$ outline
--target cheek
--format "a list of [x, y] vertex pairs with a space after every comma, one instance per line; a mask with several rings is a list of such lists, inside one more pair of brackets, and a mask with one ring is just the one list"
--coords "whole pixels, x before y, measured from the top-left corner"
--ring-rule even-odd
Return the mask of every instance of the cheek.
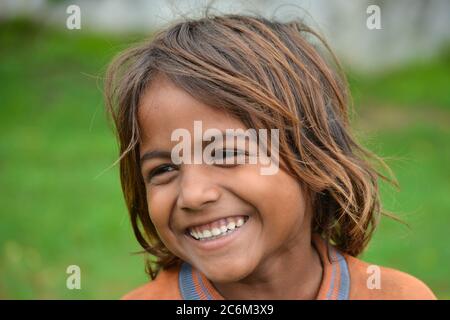
[[170, 225], [169, 227], [171, 211], [173, 201], [170, 196], [173, 194], [167, 186], [163, 187], [159, 186], [147, 191], [147, 200], [150, 217], [152, 221], [158, 232], [162, 238], [166, 238], [168, 233], [170, 230]]
[[239, 179], [240, 193], [246, 201], [250, 203], [257, 209], [263, 228], [271, 228], [269, 234], [273, 237], [279, 237], [281, 238], [289, 232], [297, 232], [299, 228], [308, 227], [305, 223], [306, 206], [305, 199], [303, 192], [298, 181], [281, 170], [277, 174], [264, 176], [259, 174], [259, 170], [249, 170], [238, 175]]
[[302, 223], [305, 213], [305, 204], [303, 195], [300, 187], [297, 181], [290, 177], [275, 177], [272, 184], [280, 187], [271, 187], [271, 200], [267, 205], [266, 211], [270, 212], [271, 218], [277, 223], [294, 226]]
[[160, 239], [167, 249], [177, 256], [182, 258], [182, 250], [180, 250], [180, 244], [175, 233], [171, 225], [172, 218], [171, 218], [173, 206], [175, 202], [175, 193], [174, 186], [159, 186], [147, 192], [147, 198], [149, 211], [152, 222], [155, 227]]

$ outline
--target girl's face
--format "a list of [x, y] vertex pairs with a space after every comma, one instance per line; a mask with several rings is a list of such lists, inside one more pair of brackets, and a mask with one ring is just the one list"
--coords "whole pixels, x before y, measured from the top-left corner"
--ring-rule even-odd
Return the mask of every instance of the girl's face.
[[[140, 149], [141, 155], [141, 170], [146, 186], [150, 217], [163, 243], [174, 254], [195, 267], [213, 282], [236, 282], [248, 276], [268, 271], [271, 264], [283, 261], [283, 255], [290, 254], [300, 246], [310, 242], [310, 214], [307, 210], [305, 194], [297, 181], [280, 168], [275, 175], [261, 175], [261, 164], [236, 164], [232, 165], [212, 164], [188, 164], [174, 165], [171, 160], [171, 149], [180, 142], [171, 140], [172, 131], [183, 128], [187, 129], [193, 138], [191, 145], [194, 146], [194, 121], [201, 121], [203, 133], [206, 129], [215, 128], [225, 132], [226, 129], [247, 129], [242, 122], [217, 109], [200, 102], [162, 76], [153, 81], [142, 98], [138, 114], [141, 133]], [[242, 150], [228, 150], [224, 146], [224, 150], [216, 150], [216, 155], [233, 156]], [[191, 230], [194, 236], [213, 236], [219, 232], [214, 239], [197, 240], [190, 234]]]

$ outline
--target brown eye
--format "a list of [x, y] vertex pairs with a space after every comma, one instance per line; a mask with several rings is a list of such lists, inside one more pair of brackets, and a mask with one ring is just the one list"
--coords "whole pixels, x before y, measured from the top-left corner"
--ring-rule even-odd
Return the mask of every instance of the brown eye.
[[214, 150], [213, 154], [212, 155], [215, 161], [216, 160], [225, 159], [227, 158], [245, 155], [247, 153], [246, 152], [241, 150], [235, 149], [221, 149], [219, 150]]
[[213, 151], [211, 155], [211, 159], [214, 165], [226, 167], [232, 167], [245, 162], [248, 154], [245, 150], [235, 149], [218, 149]]
[[163, 164], [151, 170], [147, 176], [147, 182], [154, 182], [156, 178], [157, 180], [158, 178], [158, 183], [161, 183], [161, 179], [162, 179], [169, 173], [176, 170], [177, 169], [174, 165], [164, 164]]

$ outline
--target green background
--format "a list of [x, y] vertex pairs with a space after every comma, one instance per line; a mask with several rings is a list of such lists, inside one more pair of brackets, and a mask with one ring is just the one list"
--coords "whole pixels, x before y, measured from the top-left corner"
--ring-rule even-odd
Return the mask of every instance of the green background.
[[[0, 23], [0, 288], [0, 299], [86, 299], [118, 298], [128, 291], [147, 281], [142, 256], [134, 253], [140, 249], [132, 233], [120, 188], [117, 167], [110, 167], [117, 157], [117, 146], [103, 107], [101, 78], [110, 59], [117, 53], [142, 37], [137, 35], [117, 36], [94, 34], [79, 30], [58, 30], [38, 26], [23, 20]], [[450, 50], [443, 50], [441, 54], [429, 60], [410, 62], [400, 67], [370, 75], [348, 71], [356, 112], [353, 122], [356, 133], [362, 143], [386, 159], [398, 178], [401, 188], [399, 193], [384, 185], [382, 189], [384, 205], [410, 225], [409, 229], [400, 223], [384, 218], [363, 259], [367, 261], [408, 272], [426, 282], [439, 298], [450, 298], [450, 251], [449, 247], [450, 201]], [[73, 264], [81, 266], [81, 290], [67, 290], [66, 285], [66, 268]]]

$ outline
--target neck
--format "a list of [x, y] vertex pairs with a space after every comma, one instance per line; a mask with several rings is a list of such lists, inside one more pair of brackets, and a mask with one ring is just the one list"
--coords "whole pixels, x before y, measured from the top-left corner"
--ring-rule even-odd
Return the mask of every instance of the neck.
[[316, 298], [319, 290], [322, 277], [322, 264], [318, 252], [312, 244], [310, 235], [303, 240], [299, 242], [293, 247], [286, 248], [283, 252], [275, 254], [265, 259], [263, 264], [258, 267], [252, 274], [237, 282], [231, 283], [214, 283], [215, 287], [224, 298], [237, 300], [244, 299], [266, 300], [271, 299], [294, 299], [311, 300]]

